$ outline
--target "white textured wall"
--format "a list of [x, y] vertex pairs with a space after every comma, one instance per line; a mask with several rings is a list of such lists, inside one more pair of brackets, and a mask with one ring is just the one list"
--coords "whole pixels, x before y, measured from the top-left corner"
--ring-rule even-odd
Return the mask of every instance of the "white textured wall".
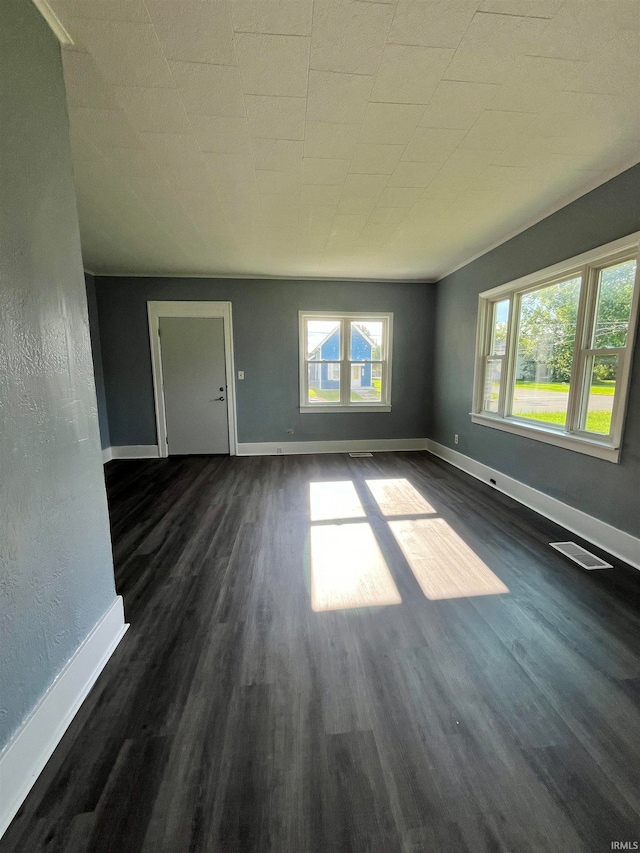
[[84, 284], [70, 154], [67, 115], [59, 46], [32, 3], [22, 0], [2, 0], [0, 7], [0, 750], [115, 598], [106, 498], [103, 477]]

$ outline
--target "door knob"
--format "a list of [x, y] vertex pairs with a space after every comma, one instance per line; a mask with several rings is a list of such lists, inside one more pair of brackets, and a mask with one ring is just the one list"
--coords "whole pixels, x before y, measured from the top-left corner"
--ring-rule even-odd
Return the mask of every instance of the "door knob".
[[224, 401], [225, 398], [222, 396], [220, 397], [215, 399], [214, 401]]

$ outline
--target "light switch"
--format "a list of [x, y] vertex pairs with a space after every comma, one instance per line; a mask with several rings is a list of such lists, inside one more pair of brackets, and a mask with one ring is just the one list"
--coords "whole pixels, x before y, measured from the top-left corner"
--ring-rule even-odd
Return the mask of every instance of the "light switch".
[[237, 372], [238, 380], [244, 380], [245, 376], [244, 371], [240, 370]]

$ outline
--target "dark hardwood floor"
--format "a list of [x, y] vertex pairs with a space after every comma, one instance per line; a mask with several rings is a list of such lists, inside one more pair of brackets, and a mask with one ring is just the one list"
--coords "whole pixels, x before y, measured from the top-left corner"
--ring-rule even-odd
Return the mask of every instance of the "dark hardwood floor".
[[[413, 853], [610, 851], [612, 841], [640, 841], [640, 573], [615, 561], [615, 569], [587, 573], [547, 546], [568, 536], [562, 529], [425, 453], [388, 453], [355, 460], [346, 455], [244, 458], [198, 457], [111, 463], [106, 467], [117, 581], [131, 626], [0, 845], [0, 853], [201, 853], [369, 851]], [[353, 528], [368, 525], [389, 568], [368, 574], [365, 550], [347, 557], [359, 580], [341, 562]], [[352, 481], [361, 509], [345, 511], [344, 493], [326, 493], [315, 521], [310, 521], [310, 483]], [[315, 612], [311, 600], [329, 607], [335, 586], [355, 606], [393, 591], [402, 603]], [[375, 499], [367, 481], [392, 480], [387, 503]]]

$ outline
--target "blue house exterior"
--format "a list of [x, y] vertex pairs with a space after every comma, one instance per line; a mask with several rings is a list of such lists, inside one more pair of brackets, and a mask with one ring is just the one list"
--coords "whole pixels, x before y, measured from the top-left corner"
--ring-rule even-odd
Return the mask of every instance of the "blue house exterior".
[[[328, 390], [339, 388], [339, 365], [335, 364], [320, 363], [310, 371], [309, 383], [310, 387]], [[314, 349], [310, 356], [310, 360], [327, 361], [340, 361], [339, 330], [335, 329]], [[354, 324], [351, 328], [351, 361], [370, 360], [374, 343], [368, 337], [364, 331]], [[357, 365], [352, 363], [351, 368], [352, 373], [351, 388], [370, 388], [372, 384], [372, 365], [368, 363]]]

